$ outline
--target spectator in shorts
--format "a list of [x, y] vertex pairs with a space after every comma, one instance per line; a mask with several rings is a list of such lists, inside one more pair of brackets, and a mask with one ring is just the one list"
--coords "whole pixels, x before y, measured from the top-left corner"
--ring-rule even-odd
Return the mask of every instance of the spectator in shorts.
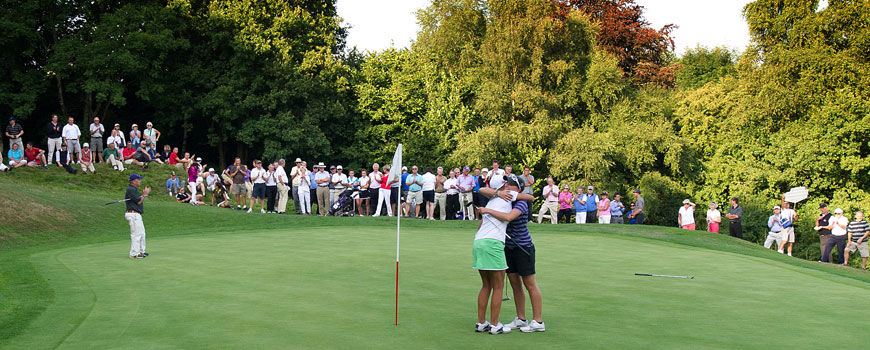
[[421, 176], [422, 183], [422, 195], [424, 204], [425, 212], [425, 218], [429, 220], [434, 220], [435, 198], [435, 191], [436, 175], [431, 173], [431, 168], [426, 167], [426, 173]]
[[61, 149], [62, 139], [62, 131], [63, 125], [59, 123], [57, 114], [52, 114], [51, 120], [48, 124], [46, 128], [48, 151], [48, 165], [51, 165], [53, 161], [52, 157], [55, 153], [55, 151]]
[[717, 203], [714, 201], [709, 203], [709, 209], [706, 214], [707, 230], [712, 233], [719, 233], [719, 225], [721, 222], [721, 213], [717, 209]]
[[597, 206], [598, 210], [597, 215], [599, 224], [610, 224], [611, 220], [610, 205], [611, 201], [608, 198], [608, 193], [605, 191], [600, 194], [601, 198], [598, 202]]
[[[818, 232], [820, 245], [820, 252], [824, 253], [827, 243], [831, 236], [831, 230], [827, 228], [830, 224], [830, 219], [832, 218], [832, 214], [829, 211], [829, 209], [825, 203], [821, 203], [819, 206], [820, 214], [816, 221], [814, 229]], [[827, 261], [833, 261], [832, 253], [829, 253]]]
[[739, 199], [734, 196], [731, 200], [731, 206], [727, 212], [726, 217], [729, 221], [729, 232], [731, 236], [739, 239], [743, 239], [742, 232], [742, 224], [743, 208], [739, 204]]
[[135, 155], [136, 151], [133, 147], [133, 143], [127, 143], [127, 147], [122, 150], [122, 162], [125, 164], [133, 164], [142, 167], [146, 166], [142, 163], [135, 159]]
[[254, 208], [255, 203], [259, 203], [261, 208], [261, 213], [265, 213], [266, 183], [267, 170], [262, 168], [262, 162], [259, 160], [253, 160], [254, 168], [251, 170], [250, 179], [253, 184], [253, 191], [252, 196], [247, 213], [251, 213]]
[[15, 168], [25, 166], [28, 164], [27, 159], [25, 158], [23, 150], [19, 147], [18, 143], [11, 143], [10, 148], [7, 152], [8, 163], [11, 168]]
[[782, 241], [782, 232], [781, 211], [781, 207], [777, 205], [773, 208], [774, 214], [769, 217], [767, 221], [767, 225], [769, 228], [769, 232], [765, 241], [764, 246], [765, 249], [769, 249], [775, 242], [777, 246], [777, 248]]
[[120, 171], [124, 171], [125, 169], [119, 153], [114, 143], [109, 143], [102, 153], [102, 157], [106, 162], [112, 166], [114, 170]]
[[831, 236], [822, 254], [822, 262], [831, 262], [828, 258], [832, 252], [834, 246], [837, 245], [838, 251], [837, 264], [843, 265], [845, 263], [844, 256], [845, 245], [847, 241], [848, 226], [849, 222], [847, 218], [845, 217], [841, 208], [837, 208], [834, 212], [834, 216], [831, 218], [829, 226], [825, 228], [832, 230]]
[[557, 224], [559, 204], [558, 201], [558, 187], [555, 185], [552, 177], [546, 178], [547, 184], [542, 190], [543, 202], [538, 214], [538, 224], [542, 223], [545, 212], [549, 210], [550, 214], [551, 224]]
[[573, 196], [573, 204], [575, 220], [575, 223], [580, 224], [584, 224], [586, 215], [585, 206], [585, 200], [586, 196], [581, 186], [577, 186], [576, 192]]
[[209, 168], [205, 180], [205, 187], [207, 191], [211, 193], [211, 203], [212, 207], [215, 203], [215, 192], [221, 180], [219, 175], [217, 175], [214, 168]]
[[83, 174], [87, 174], [89, 170], [91, 174], [95, 174], [94, 162], [96, 158], [93, 152], [91, 151], [89, 142], [82, 145], [81, 158], [79, 164], [81, 167]]
[[[105, 132], [105, 128], [100, 122], [99, 118], [95, 116], [94, 122], [90, 124], [89, 129], [90, 140], [90, 144], [93, 148], [92, 151], [96, 153], [100, 158], [103, 150], [103, 136]], [[100, 163], [104, 161], [103, 159], [99, 159]]]
[[692, 203], [689, 199], [684, 199], [683, 206], [679, 209], [678, 214], [678, 222], [681, 228], [687, 230], [695, 230], [696, 226], [694, 216], [694, 212], [696, 204]]
[[780, 253], [784, 252], [786, 244], [788, 244], [788, 248], [787, 252], [788, 256], [792, 256], [792, 251], [795, 240], [794, 226], [794, 222], [798, 220], [795, 210], [790, 208], [790, 203], [785, 200], [784, 194], [782, 197], [782, 204], [781, 217], [784, 221], [783, 224], [782, 241], [778, 248]]
[[359, 186], [359, 195], [356, 201], [357, 206], [357, 210], [360, 216], [366, 216], [370, 215], [369, 200], [370, 197], [369, 192], [370, 179], [366, 170], [362, 168], [358, 182]]
[[621, 200], [621, 194], [616, 193], [613, 199], [610, 204], [610, 223], [617, 224], [624, 224], [624, 215], [625, 207]]
[[562, 191], [560, 192], [558, 197], [559, 205], [559, 209], [557, 222], [561, 222], [564, 218], [565, 224], [570, 223], [570, 219], [572, 214], [573, 208], [573, 200], [574, 196], [570, 192], [570, 187], [567, 183], [562, 186]]
[[868, 250], [868, 234], [870, 234], [870, 226], [868, 226], [868, 222], [864, 220], [862, 210], [855, 213], [855, 220], [848, 225], [847, 232], [847, 241], [849, 242], [844, 252], [844, 264], [848, 264], [850, 253], [854, 253], [856, 250], [860, 252], [861, 260], [861, 268], [866, 270], [868, 257], [870, 254], [870, 250]]
[[68, 151], [67, 146], [65, 143], [61, 145], [61, 150], [56, 151], [55, 158], [55, 162], [59, 167], [63, 167], [68, 173], [72, 174], [76, 174], [77, 170], [73, 169], [71, 165], [72, 162], [70, 153]]
[[422, 189], [424, 184], [422, 176], [418, 174], [419, 169], [417, 165], [413, 165], [411, 172], [406, 178], [405, 182], [408, 187], [408, 195], [406, 196], [405, 209], [405, 217], [418, 217], [419, 213], [418, 208], [423, 207], [423, 193]]
[[169, 196], [174, 196], [178, 194], [180, 188], [182, 188], [181, 184], [174, 171], [172, 171], [169, 178], [166, 182], [166, 186], [167, 192], [171, 195]]
[[13, 144], [17, 144], [19, 150], [23, 150], [24, 146], [22, 142], [21, 137], [24, 133], [23, 129], [14, 117], [9, 117], [8, 124], [5, 130], [5, 135], [9, 138], [10, 148], [11, 149], [13, 148]]
[[62, 135], [63, 141], [67, 146], [67, 151], [70, 153], [69, 158], [72, 159], [80, 159], [81, 145], [80, 147], [79, 139], [81, 136], [81, 132], [78, 126], [74, 122], [74, 118], [70, 117], [68, 120], [68, 124], [63, 127], [62, 131]]
[[24, 151], [25, 158], [27, 159], [27, 165], [30, 167], [38, 167], [40, 166], [47, 169], [47, 162], [45, 154], [45, 151], [42, 150], [33, 146], [32, 142], [28, 142], [25, 150]]

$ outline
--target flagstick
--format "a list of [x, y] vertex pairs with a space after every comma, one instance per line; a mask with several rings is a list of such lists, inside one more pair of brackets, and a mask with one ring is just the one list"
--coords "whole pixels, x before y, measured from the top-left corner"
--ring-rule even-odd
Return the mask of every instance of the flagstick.
[[397, 236], [396, 259], [396, 284], [395, 307], [395, 322], [394, 326], [398, 326], [398, 310], [399, 276], [399, 253], [400, 231], [401, 205], [401, 184], [399, 188], [397, 207]]

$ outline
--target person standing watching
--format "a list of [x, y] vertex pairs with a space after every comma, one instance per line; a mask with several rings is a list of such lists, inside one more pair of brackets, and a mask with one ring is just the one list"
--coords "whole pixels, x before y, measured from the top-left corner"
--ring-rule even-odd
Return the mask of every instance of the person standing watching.
[[644, 211], [645, 203], [645, 199], [641, 195], [641, 191], [638, 189], [634, 189], [633, 193], [635, 197], [635, 203], [632, 203], [632, 208], [630, 216], [629, 214], [629, 219], [633, 219], [635, 224], [641, 225], [644, 221], [645, 217]]
[[431, 173], [431, 168], [426, 167], [426, 173], [422, 175], [422, 193], [423, 201], [426, 205], [423, 205], [425, 212], [425, 218], [429, 220], [434, 220], [435, 196], [435, 191], [436, 175]]
[[138, 189], [140, 186], [143, 177], [138, 174], [132, 174], [129, 178], [129, 184], [125, 193], [126, 207], [125, 218], [129, 225], [131, 237], [131, 248], [129, 253], [130, 257], [134, 259], [147, 257], [149, 255], [146, 251], [146, 236], [144, 224], [142, 219], [144, 199], [150, 194], [151, 188], [146, 186], [140, 196]]
[[678, 222], [681, 228], [687, 230], [695, 230], [696, 226], [694, 216], [694, 212], [696, 204], [691, 202], [689, 199], [684, 199], [683, 206], [679, 209], [678, 214]]
[[251, 171], [250, 178], [253, 185], [253, 191], [252, 196], [247, 213], [251, 213], [254, 208], [255, 203], [259, 203], [261, 207], [261, 213], [265, 213], [266, 184], [266, 177], [267, 173], [265, 169], [262, 168], [262, 162], [259, 160], [253, 160], [254, 167]]
[[[830, 224], [829, 221], [832, 217], [832, 215], [829, 211], [828, 207], [824, 202], [819, 205], [820, 214], [816, 221], [816, 226], [813, 228], [818, 232], [820, 245], [820, 253], [824, 253], [827, 243], [830, 238], [831, 234], [831, 230], [827, 228]], [[829, 253], [827, 261], [832, 261], [833, 259], [832, 253]]]
[[334, 193], [332, 202], [337, 201], [341, 194], [345, 193], [347, 181], [347, 176], [343, 172], [343, 167], [340, 165], [338, 165], [335, 170], [335, 174], [332, 174], [331, 181], [333, 185], [334, 189]]
[[90, 124], [89, 129], [90, 141], [90, 145], [93, 145], [93, 151], [100, 157], [99, 160], [101, 162], [105, 162], [101, 155], [103, 148], [103, 135], [105, 132], [105, 128], [100, 122], [99, 118], [95, 116], [94, 122]]
[[24, 151], [25, 158], [27, 159], [27, 165], [30, 167], [35, 167], [40, 166], [46, 169], [48, 168], [47, 163], [45, 152], [42, 150], [33, 146], [32, 142], [28, 142], [26, 147]]
[[360, 216], [370, 216], [370, 210], [369, 200], [370, 196], [369, 191], [370, 181], [371, 181], [367, 171], [362, 168], [358, 182], [359, 186], [359, 195], [356, 201], [357, 206], [357, 210]]
[[777, 248], [782, 241], [782, 233], [781, 210], [781, 206], [776, 206], [773, 208], [774, 214], [769, 217], [767, 221], [767, 225], [769, 228], [769, 232], [763, 247], [768, 250], [775, 242], [777, 246]]
[[94, 163], [96, 158], [92, 151], [91, 151], [89, 143], [84, 143], [82, 147], [81, 158], [79, 164], [81, 166], [83, 174], [87, 174], [88, 170], [93, 174], [95, 174], [95, 170]]
[[329, 184], [331, 175], [325, 170], [325, 165], [321, 161], [316, 167], [318, 170], [315, 175], [314, 179], [317, 186], [316, 192], [319, 216], [326, 216], [330, 205], [329, 198], [330, 191], [329, 190]]
[[[296, 158], [295, 165], [291, 170], [290, 175], [290, 182], [292, 194], [292, 198], [294, 202], [294, 206], [296, 214], [302, 214], [301, 205], [299, 197], [299, 188], [302, 178], [300, 174], [302, 167], [302, 162], [301, 158]], [[286, 207], [286, 199], [285, 201], [285, 209]], [[310, 195], [310, 189], [309, 192]]]
[[108, 163], [112, 165], [113, 169], [122, 172], [125, 170], [124, 163], [120, 160], [121, 158], [119, 153], [114, 143], [109, 143], [106, 149], [103, 150], [102, 155], [103, 159]]
[[[234, 162], [230, 170], [229, 175], [232, 179], [231, 192], [235, 197], [237, 205], [236, 210], [242, 210], [247, 208], [247, 200], [246, 202], [247, 189], [245, 185], [245, 172], [242, 167], [240, 158], [234, 158]], [[244, 201], [245, 204], [243, 208], [241, 203]]]
[[150, 143], [156, 144], [158, 142], [161, 135], [160, 131], [154, 128], [152, 122], [146, 122], [146, 128], [143, 132], [143, 140], [150, 141]]
[[861, 260], [862, 261], [861, 268], [866, 270], [868, 257], [870, 257], [870, 249], [868, 249], [868, 234], [870, 234], [870, 226], [868, 226], [868, 222], [864, 220], [862, 210], [855, 213], [855, 220], [848, 225], [848, 236], [847, 241], [849, 242], [844, 252], [844, 264], [848, 264], [850, 253], [854, 253], [856, 250], [860, 252]]
[[67, 145], [67, 150], [70, 154], [69, 157], [71, 161], [75, 154], [77, 160], [80, 160], [80, 156], [81, 148], [79, 142], [79, 138], [81, 137], [81, 133], [78, 125], [74, 124], [74, 118], [70, 117], [68, 120], [68, 124], [63, 127], [62, 132], [63, 143]]
[[[480, 196], [479, 192], [481, 187], [481, 171], [479, 168], [475, 168], [473, 177], [474, 181], [474, 186], [472, 190], [472, 205], [475, 209], [478, 208], [478, 204], [480, 203]], [[480, 217], [478, 210], [474, 210], [474, 219], [479, 221]]]
[[731, 236], [739, 239], [743, 239], [742, 232], [742, 224], [743, 208], [739, 204], [739, 200], [736, 196], [730, 199], [731, 206], [727, 212], [726, 217], [729, 221], [729, 232]]
[[559, 209], [558, 196], [558, 187], [555, 185], [552, 177], [546, 177], [547, 185], [542, 189], [542, 194], [544, 201], [538, 213], [538, 224], [542, 223], [545, 212], [549, 210], [550, 216], [551, 224], [557, 224], [558, 217], [557, 213]]
[[563, 218], [566, 224], [570, 223], [571, 212], [573, 209], [573, 196], [570, 192], [570, 186], [567, 184], [563, 184], [562, 190], [559, 194], [558, 198], [559, 202], [559, 209], [557, 222], [561, 222]]
[[[285, 159], [279, 159], [277, 168], [275, 172], [275, 179], [277, 183], [278, 199], [278, 204], [276, 209], [278, 214], [286, 214], [286, 208], [290, 189], [287, 174], [285, 170], [285, 166], [286, 162]], [[298, 201], [298, 189], [294, 189], [294, 201]]]
[[451, 170], [448, 174], [449, 178], [445, 181], [444, 186], [447, 190], [446, 195], [447, 220], [456, 220], [456, 214], [459, 209], [459, 198], [458, 181], [456, 177], [456, 170]]
[[419, 209], [424, 208], [422, 190], [424, 182], [422, 176], [418, 174], [419, 169], [417, 165], [412, 165], [412, 172], [407, 176], [405, 181], [408, 187], [408, 195], [406, 196], [405, 209], [405, 217], [412, 217], [414, 218], [419, 217]]
[[832, 262], [828, 259], [832, 252], [834, 245], [836, 245], [838, 250], [837, 264], [844, 265], [844, 253], [847, 236], [847, 230], [849, 222], [847, 218], [843, 215], [843, 211], [840, 207], [834, 210], [834, 216], [831, 218], [830, 223], [826, 228], [831, 229], [831, 236], [826, 245], [825, 249], [822, 254], [822, 262]]
[[[444, 168], [439, 166], [436, 170], [435, 193], [435, 205], [433, 205], [439, 209], [439, 217], [441, 221], [446, 220], [447, 216], [447, 210], [446, 206], [447, 202], [447, 190], [444, 185], [447, 179], [443, 174]], [[433, 209], [433, 216], [434, 214], [434, 207]]]
[[379, 163], [374, 163], [372, 167], [373, 169], [369, 175], [370, 179], [369, 193], [370, 197], [370, 212], [375, 213], [377, 207], [379, 203], [381, 182], [383, 178], [383, 174], [379, 170]]
[[54, 155], [56, 150], [58, 150], [61, 148], [62, 140], [62, 131], [63, 125], [59, 124], [58, 117], [56, 114], [53, 114], [50, 121], [47, 126], [47, 139], [48, 159], [49, 165], [53, 164], [52, 163], [52, 155]]
[[611, 220], [610, 205], [611, 201], [608, 198], [608, 193], [605, 191], [601, 193], [601, 198], [598, 202], [598, 206], [597, 207], [598, 211], [597, 215], [599, 224], [610, 224]]
[[[488, 168], [482, 168], [480, 177], [478, 175], [478, 184], [479, 190], [489, 186]], [[485, 207], [488, 203], [489, 199], [485, 196], [479, 195], [478, 198], [478, 202], [475, 204], [479, 207]], [[481, 216], [478, 211], [477, 215], [476, 215], [479, 220]]]
[[309, 172], [307, 169], [307, 163], [303, 161], [304, 162], [300, 162], [300, 170], [298, 170], [298, 175], [299, 181], [298, 191], [300, 211], [300, 215], [311, 215], [311, 205], [310, 194], [312, 182]]
[[[530, 173], [530, 167], [526, 166], [523, 169], [523, 174], [518, 177], [518, 182], [521, 186], [521, 193], [533, 196], [535, 178]], [[533, 204], [531, 200], [527, 204], [527, 211], [528, 217], [527, 222], [532, 222], [533, 218], [531, 209]]]
[[586, 211], [583, 215], [583, 220], [579, 223], [597, 223], [597, 206], [600, 199], [594, 192], [594, 186], [588, 186], [587, 191], [581, 199], [581, 203], [586, 207], [580, 210]]
[[24, 145], [20, 137], [23, 136], [24, 132], [20, 124], [18, 124], [16, 118], [10, 117], [8, 121], [8, 125], [5, 130], [5, 134], [9, 139], [11, 150], [13, 144], [17, 144], [19, 150], [24, 150]]
[[389, 201], [391, 201], [390, 194], [390, 186], [389, 177], [390, 165], [385, 165], [383, 174], [380, 182], [381, 186], [379, 190], [379, 200], [375, 212], [374, 217], [377, 217], [381, 215], [381, 209], [383, 204], [386, 204], [386, 209], [388, 216], [393, 217], [392, 208]]
[[721, 213], [717, 209], [717, 203], [713, 201], [709, 205], [709, 209], [706, 214], [707, 230], [712, 233], [719, 233], [719, 225], [721, 221]]
[[276, 211], [275, 205], [276, 203], [278, 192], [278, 183], [275, 177], [275, 168], [276, 168], [274, 164], [269, 164], [268, 169], [265, 175], [266, 199], [266, 213], [275, 213]]
[[792, 251], [795, 240], [794, 226], [794, 222], [798, 220], [796, 212], [790, 208], [790, 203], [785, 200], [784, 194], [782, 197], [782, 206], [781, 217], [783, 221], [782, 241], [778, 248], [779, 253], [784, 253], [786, 244], [788, 244], [788, 256], [792, 256]]
[[488, 173], [487, 180], [491, 180], [493, 176], [497, 175], [502, 176], [506, 175], [504, 170], [499, 168], [500, 164], [498, 160], [493, 160], [492, 164], [492, 168]]
[[462, 174], [458, 177], [458, 184], [460, 208], [464, 219], [471, 220], [475, 217], [473, 206], [473, 194], [472, 194], [475, 184], [474, 176], [470, 175], [470, 167], [464, 166], [462, 170]]
[[625, 207], [621, 200], [621, 194], [616, 193], [613, 199], [610, 204], [610, 216], [611, 214], [610, 222], [614, 224], [624, 224], [624, 215]]

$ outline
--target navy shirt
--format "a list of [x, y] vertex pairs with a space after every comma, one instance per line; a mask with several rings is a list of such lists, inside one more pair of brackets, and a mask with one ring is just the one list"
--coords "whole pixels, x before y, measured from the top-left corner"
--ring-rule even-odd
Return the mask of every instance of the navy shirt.
[[409, 175], [410, 174], [406, 172], [401, 174], [401, 186], [403, 191], [409, 191], [409, 186], [407, 183], [407, 178]]
[[137, 187], [130, 185], [126, 188], [125, 199], [129, 199], [126, 202], [126, 210], [130, 211], [134, 211], [143, 214], [143, 205], [139, 203], [142, 197], [139, 193]]
[[518, 244], [524, 247], [533, 247], [533, 245], [531, 237], [527, 227], [529, 210], [528, 203], [522, 200], [518, 200], [513, 203], [513, 209], [518, 210], [522, 213], [519, 216], [510, 222], [509, 222], [506, 230], [507, 234], [513, 239], [507, 239], [505, 242], [506, 247], [513, 248]]

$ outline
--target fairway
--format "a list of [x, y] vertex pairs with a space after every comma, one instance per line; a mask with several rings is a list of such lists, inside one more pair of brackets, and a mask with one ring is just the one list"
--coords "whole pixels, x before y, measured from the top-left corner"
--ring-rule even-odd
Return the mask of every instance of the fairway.
[[[48, 251], [32, 255], [32, 261], [55, 290], [55, 301], [8, 348], [46, 348], [95, 349], [132, 347], [141, 348], [462, 348], [485, 346], [564, 348], [816, 348], [831, 344], [826, 329], [859, 315], [870, 303], [854, 296], [868, 293], [866, 283], [756, 257], [682, 246], [640, 238], [610, 236], [596, 232], [595, 226], [578, 227], [572, 232], [548, 232], [549, 225], [532, 226], [538, 254], [538, 278], [544, 297], [545, 333], [493, 335], [473, 333], [476, 293], [481, 282], [471, 267], [471, 241], [476, 224], [464, 223], [452, 225], [425, 225], [403, 229], [399, 327], [393, 327], [395, 229], [382, 226], [321, 226], [311, 229], [280, 227], [267, 230], [168, 237], [151, 232], [147, 247], [153, 256], [143, 260], [126, 259], [127, 242], [121, 241]], [[694, 275], [695, 280], [636, 277], [635, 272]], [[513, 320], [513, 301], [504, 303], [501, 322]], [[850, 331], [839, 335], [838, 342], [854, 343], [861, 341]]]

